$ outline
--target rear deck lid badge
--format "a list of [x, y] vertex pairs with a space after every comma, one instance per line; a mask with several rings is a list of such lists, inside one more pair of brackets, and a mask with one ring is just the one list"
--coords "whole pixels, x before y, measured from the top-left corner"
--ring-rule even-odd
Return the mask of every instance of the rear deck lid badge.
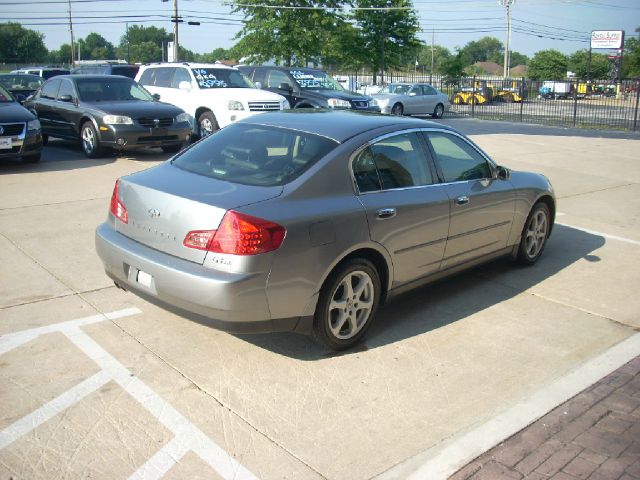
[[152, 208], [148, 210], [148, 213], [151, 218], [156, 218], [160, 217], [160, 212], [159, 210], [155, 208]]

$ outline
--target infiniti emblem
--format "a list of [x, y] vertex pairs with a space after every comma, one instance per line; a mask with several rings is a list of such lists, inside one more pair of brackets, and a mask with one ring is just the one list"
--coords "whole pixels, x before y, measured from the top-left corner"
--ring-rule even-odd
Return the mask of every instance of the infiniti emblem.
[[4, 132], [4, 129], [1, 125], [0, 127], [0, 134], [1, 136]]
[[155, 208], [152, 208], [148, 210], [148, 213], [151, 218], [156, 218], [160, 217], [160, 212], [159, 210]]

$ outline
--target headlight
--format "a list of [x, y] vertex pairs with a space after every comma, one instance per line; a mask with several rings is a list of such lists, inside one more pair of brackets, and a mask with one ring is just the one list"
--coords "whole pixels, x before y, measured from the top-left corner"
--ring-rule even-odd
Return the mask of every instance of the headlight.
[[285, 109], [289, 109], [291, 108], [289, 103], [288, 100], [284, 100], [282, 104], [282, 108], [283, 110]]
[[228, 109], [231, 110], [244, 110], [244, 106], [242, 103], [242, 102], [235, 100], [231, 100], [228, 104]]
[[389, 99], [385, 98], [386, 99], [373, 99], [373, 102], [379, 106], [381, 108], [383, 108], [387, 106], [389, 102]]
[[190, 121], [189, 114], [185, 112], [180, 114], [175, 117], [175, 123], [188, 122]]
[[36, 119], [28, 121], [27, 125], [27, 129], [28, 131], [37, 130], [41, 129], [41, 125], [38, 119]]
[[124, 124], [128, 125], [132, 125], [133, 121], [130, 117], [126, 116], [114, 115], [107, 115], [103, 117], [103, 123], [107, 125]]
[[351, 107], [350, 101], [333, 98], [329, 98], [331, 99], [328, 99], [328, 105], [330, 108], [343, 107], [347, 107], [347, 108]]

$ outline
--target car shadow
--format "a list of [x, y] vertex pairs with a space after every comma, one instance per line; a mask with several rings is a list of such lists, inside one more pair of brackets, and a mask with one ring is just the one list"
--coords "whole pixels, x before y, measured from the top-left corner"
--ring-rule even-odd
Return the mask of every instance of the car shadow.
[[19, 160], [0, 159], [0, 174], [33, 173], [73, 170], [104, 165], [123, 159], [141, 161], [164, 161], [173, 155], [165, 153], [159, 148], [153, 148], [122, 152], [111, 152], [100, 158], [90, 159], [85, 156], [79, 143], [60, 139], [50, 139], [48, 144], [42, 150], [40, 163], [30, 163]]
[[600, 259], [592, 253], [606, 243], [603, 237], [562, 225], [556, 224], [542, 257], [534, 266], [520, 266], [507, 259], [500, 259], [458, 274], [445, 280], [410, 291], [391, 300], [378, 311], [378, 315], [364, 339], [363, 343], [345, 352], [334, 352], [316, 344], [311, 338], [293, 333], [236, 335], [246, 341], [275, 353], [305, 361], [312, 361], [335, 356], [352, 355], [411, 338], [448, 325], [515, 297], [580, 260], [596, 262]]

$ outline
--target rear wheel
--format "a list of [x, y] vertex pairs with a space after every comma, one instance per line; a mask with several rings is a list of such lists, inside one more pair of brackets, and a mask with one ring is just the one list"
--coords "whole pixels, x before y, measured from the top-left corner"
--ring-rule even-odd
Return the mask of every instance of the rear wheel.
[[391, 114], [393, 115], [402, 116], [403, 114], [403, 108], [402, 104], [398, 103], [394, 104], [391, 110]]
[[93, 125], [89, 120], [83, 124], [81, 131], [81, 139], [83, 151], [88, 158], [97, 158], [102, 156], [105, 154], [105, 150], [100, 145], [97, 133]]
[[201, 114], [198, 118], [198, 133], [201, 138], [208, 136], [220, 129], [217, 122], [213, 113], [208, 111]]
[[377, 270], [371, 262], [365, 259], [357, 258], [344, 263], [329, 276], [322, 288], [316, 309], [313, 327], [313, 336], [316, 341], [334, 350], [344, 350], [356, 344], [364, 335], [371, 323], [377, 310], [381, 293], [381, 284]]
[[548, 206], [544, 202], [539, 202], [534, 206], [529, 215], [526, 222], [521, 236], [521, 240], [518, 251], [517, 260], [520, 264], [530, 265], [534, 264], [542, 254], [549, 234], [550, 224], [550, 214]]
[[433, 118], [442, 118], [444, 112], [444, 108], [443, 104], [439, 104], [441, 103], [437, 104], [432, 115]]

